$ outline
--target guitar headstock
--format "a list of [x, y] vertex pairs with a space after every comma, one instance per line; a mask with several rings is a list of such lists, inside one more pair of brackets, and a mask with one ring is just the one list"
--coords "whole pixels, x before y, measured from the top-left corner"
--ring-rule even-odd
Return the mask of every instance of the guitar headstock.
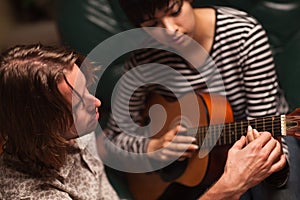
[[300, 139], [300, 108], [296, 108], [294, 111], [289, 114], [286, 115], [286, 119], [287, 135], [293, 136], [299, 139]]

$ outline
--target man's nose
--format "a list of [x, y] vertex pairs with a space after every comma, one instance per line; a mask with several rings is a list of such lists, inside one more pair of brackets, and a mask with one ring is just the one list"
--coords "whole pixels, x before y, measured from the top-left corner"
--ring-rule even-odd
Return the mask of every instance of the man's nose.
[[93, 110], [94, 112], [95, 108], [97, 108], [101, 106], [101, 101], [97, 98], [94, 96], [90, 94], [87, 98], [86, 101], [86, 105], [88, 110], [92, 112]]
[[94, 97], [94, 103], [95, 107], [100, 107], [101, 106], [101, 102], [98, 98]]

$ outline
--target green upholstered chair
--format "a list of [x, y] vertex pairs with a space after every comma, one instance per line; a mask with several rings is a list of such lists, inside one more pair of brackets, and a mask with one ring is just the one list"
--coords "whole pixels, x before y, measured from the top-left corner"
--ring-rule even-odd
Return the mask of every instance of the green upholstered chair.
[[278, 71], [278, 76], [281, 83], [281, 85], [285, 92], [286, 97], [288, 100], [290, 107], [290, 111], [300, 107], [300, 31], [298, 31], [296, 35], [293, 35], [285, 44], [284, 49], [276, 58], [277, 67]]
[[130, 28], [131, 26], [118, 4], [118, 0], [61, 0], [57, 2], [57, 9], [56, 16], [57, 26], [61, 39], [62, 44], [70, 46], [77, 51], [85, 55], [86, 55], [101, 42], [111, 36], [115, 34]]
[[280, 85], [284, 91], [291, 110], [300, 106], [300, 94], [297, 90], [297, 87], [300, 87], [300, 80], [297, 76], [300, 71], [300, 34], [300, 1], [290, 0], [286, 1], [280, 0], [274, 0], [272, 1], [261, 1], [249, 12], [253, 15], [260, 21], [266, 30], [269, 37], [275, 59], [275, 63]]

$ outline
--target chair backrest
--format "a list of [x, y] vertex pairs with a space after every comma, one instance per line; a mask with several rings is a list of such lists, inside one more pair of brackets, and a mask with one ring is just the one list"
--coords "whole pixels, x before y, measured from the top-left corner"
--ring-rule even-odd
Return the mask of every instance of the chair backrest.
[[59, 33], [61, 38], [61, 42], [65, 45], [69, 45], [70, 46], [77, 51], [85, 55], [87, 55], [94, 48], [100, 43], [109, 37], [120, 32], [128, 29], [132, 27], [132, 26], [127, 19], [118, 4], [118, 0], [61, 0], [57, 2], [57, 7], [56, 20]]
[[291, 38], [290, 39], [285, 45], [284, 49], [276, 58], [277, 67], [278, 75], [281, 85], [284, 91], [290, 107], [290, 111], [300, 107], [300, 93], [299, 91], [300, 85], [300, 32], [299, 30], [298, 33]]

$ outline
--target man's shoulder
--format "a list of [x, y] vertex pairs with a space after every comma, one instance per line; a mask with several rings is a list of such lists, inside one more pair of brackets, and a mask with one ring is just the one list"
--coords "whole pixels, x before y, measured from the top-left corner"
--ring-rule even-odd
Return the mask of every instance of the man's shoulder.
[[3, 200], [19, 199], [34, 200], [58, 200], [69, 199], [68, 195], [65, 192], [55, 189], [48, 184], [48, 181], [41, 179], [43, 178], [34, 177], [2, 165], [0, 165], [0, 170], [4, 170], [0, 175], [0, 199]]

